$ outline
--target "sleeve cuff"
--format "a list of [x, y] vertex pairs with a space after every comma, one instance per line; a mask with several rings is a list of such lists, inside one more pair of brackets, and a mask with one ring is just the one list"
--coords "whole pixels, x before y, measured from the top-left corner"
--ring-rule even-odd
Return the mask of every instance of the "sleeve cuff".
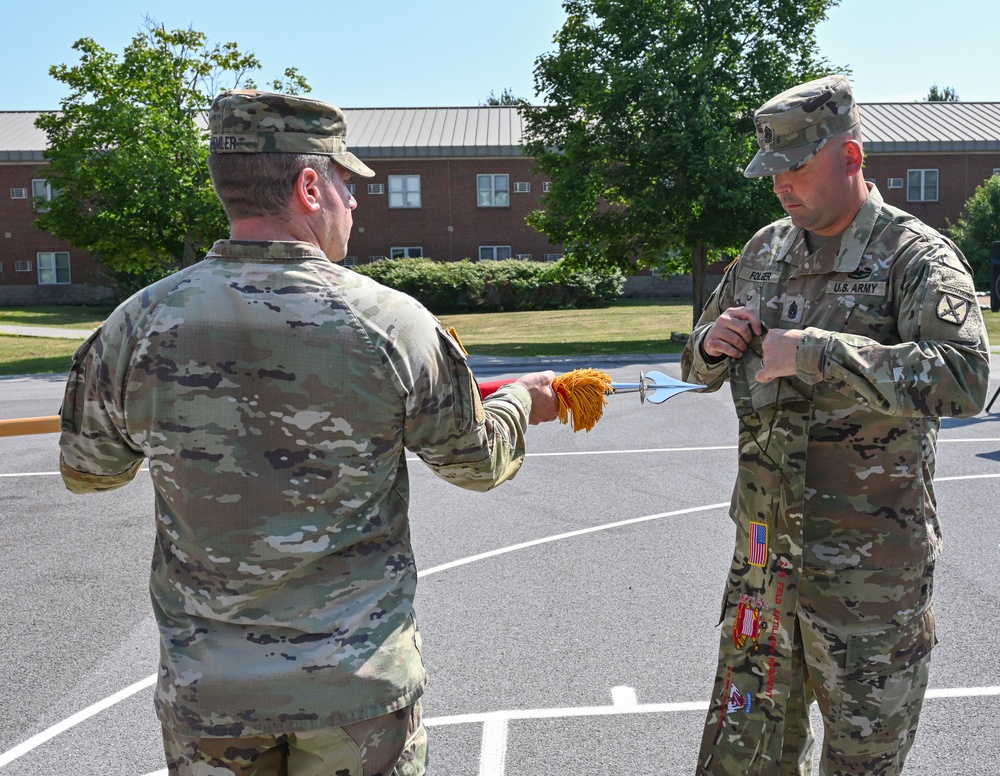
[[805, 329], [798, 343], [796, 353], [796, 377], [810, 386], [825, 380], [824, 371], [826, 360], [826, 350], [831, 336], [830, 332], [810, 327]]

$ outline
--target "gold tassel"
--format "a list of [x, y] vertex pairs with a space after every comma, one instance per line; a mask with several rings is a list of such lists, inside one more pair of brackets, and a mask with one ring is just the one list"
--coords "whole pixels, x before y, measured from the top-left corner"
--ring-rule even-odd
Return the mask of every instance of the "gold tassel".
[[575, 370], [556, 377], [552, 384], [559, 399], [558, 417], [562, 424], [567, 424], [572, 415], [574, 432], [584, 429], [589, 432], [600, 419], [607, 402], [606, 394], [614, 391], [611, 387], [612, 379], [607, 373], [590, 368]]

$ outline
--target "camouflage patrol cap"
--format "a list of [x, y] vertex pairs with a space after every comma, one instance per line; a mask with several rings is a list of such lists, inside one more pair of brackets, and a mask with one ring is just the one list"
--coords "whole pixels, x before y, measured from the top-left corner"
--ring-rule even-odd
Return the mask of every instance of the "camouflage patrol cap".
[[854, 100], [849, 80], [843, 75], [833, 75], [796, 86], [774, 97], [757, 110], [754, 116], [759, 150], [743, 174], [749, 178], [768, 176], [797, 169], [818, 153], [830, 137], [847, 130], [860, 122], [860, 112]]
[[348, 170], [363, 177], [373, 177], [376, 173], [346, 149], [347, 123], [342, 110], [330, 104], [298, 96], [247, 90], [235, 90], [221, 93], [215, 98], [209, 114], [210, 152], [214, 154], [267, 152], [326, 155]]

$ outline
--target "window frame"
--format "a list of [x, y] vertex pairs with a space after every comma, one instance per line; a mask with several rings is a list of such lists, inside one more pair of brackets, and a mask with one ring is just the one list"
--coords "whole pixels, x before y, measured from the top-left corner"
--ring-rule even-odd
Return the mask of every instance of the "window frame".
[[[421, 246], [395, 246], [390, 248], [389, 259], [410, 258], [424, 258], [423, 247]], [[411, 253], [411, 251], [417, 251], [417, 253]], [[401, 255], [396, 255], [397, 253], [401, 253]]]
[[[479, 173], [476, 180], [477, 202], [477, 207], [487, 208], [496, 207], [510, 207], [511, 196], [510, 177], [509, 173]], [[505, 179], [505, 188], [498, 188], [496, 184], [500, 178]], [[483, 185], [483, 180], [489, 178], [489, 187]], [[484, 201], [484, 193], [488, 194], [488, 201]]]
[[[71, 259], [69, 251], [41, 251], [36, 253], [36, 273], [38, 285], [72, 285], [71, 266]], [[59, 257], [65, 257], [65, 266], [60, 266]], [[43, 279], [43, 272], [48, 276], [51, 272], [51, 279]], [[64, 271], [65, 280], [60, 280], [60, 274]], [[51, 260], [51, 266], [47, 265]]]
[[[388, 176], [387, 184], [388, 204], [389, 209], [418, 209], [422, 207], [422, 183], [420, 174], [397, 174]], [[399, 182], [402, 187], [398, 190], [393, 190], [393, 182]], [[415, 180], [416, 184], [415, 192], [410, 189], [408, 184]], [[415, 194], [416, 204], [411, 204], [409, 198]], [[401, 204], [394, 204], [394, 199], [401, 200]]]
[[[496, 261], [509, 260], [514, 256], [510, 245], [490, 244], [492, 245], [480, 245], [478, 251], [479, 261]], [[489, 250], [493, 255], [486, 258], [483, 254], [484, 250]], [[503, 256], [497, 256], [498, 251], [505, 251], [507, 255]]]
[[[906, 185], [906, 202], [938, 202], [940, 198], [940, 174], [938, 168], [916, 168], [907, 170]], [[927, 196], [928, 188], [927, 178], [929, 174], [933, 174], [934, 178], [933, 188], [934, 192], [934, 197]], [[912, 181], [914, 174], [919, 174], [919, 184], [915, 185]], [[913, 190], [919, 186], [919, 197], [913, 197]]]

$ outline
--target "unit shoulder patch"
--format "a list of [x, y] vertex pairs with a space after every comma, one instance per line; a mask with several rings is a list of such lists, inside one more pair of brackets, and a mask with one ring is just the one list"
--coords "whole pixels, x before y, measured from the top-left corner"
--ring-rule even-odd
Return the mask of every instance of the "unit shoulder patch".
[[961, 326], [965, 321], [968, 316], [971, 304], [969, 300], [957, 294], [949, 292], [942, 292], [937, 303], [936, 313], [938, 318], [946, 322]]

